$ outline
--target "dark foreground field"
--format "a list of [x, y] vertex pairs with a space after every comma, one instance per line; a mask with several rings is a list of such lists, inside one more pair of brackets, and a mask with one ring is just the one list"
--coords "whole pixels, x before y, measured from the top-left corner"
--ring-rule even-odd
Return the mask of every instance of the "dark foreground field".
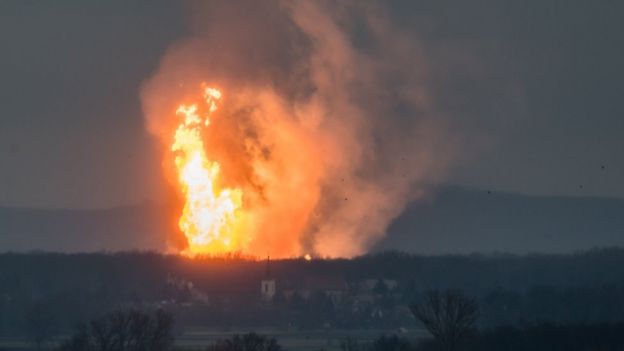
[[[254, 332], [276, 338], [281, 346], [286, 350], [316, 351], [321, 350], [331, 351], [336, 350], [341, 350], [341, 344], [350, 339], [358, 340], [364, 343], [371, 342], [381, 335], [399, 334], [415, 342], [428, 336], [427, 332], [421, 329], [401, 330], [376, 329], [364, 330], [309, 330], [305, 331], [287, 330], [263, 327], [234, 329], [226, 331], [200, 327], [188, 327], [186, 331], [175, 339], [175, 346], [184, 349], [202, 350], [220, 340], [231, 338], [233, 335]], [[29, 338], [13, 338], [5, 337], [0, 339], [0, 350], [31, 350], [35, 348]], [[42, 348], [52, 350], [61, 343], [62, 337], [57, 340], [52, 341]]]
[[275, 338], [285, 350], [342, 349], [346, 339], [369, 345], [381, 335], [394, 335], [415, 345], [431, 336], [414, 307], [427, 303], [434, 292], [452, 292], [475, 305], [474, 322], [469, 325], [474, 345], [489, 345], [501, 335], [511, 339], [529, 339], [544, 335], [575, 335], [592, 332], [612, 339], [624, 318], [624, 250], [617, 248], [599, 249], [568, 255], [514, 255], [422, 256], [390, 252], [349, 259], [325, 260], [251, 260], [236, 256], [192, 258], [152, 253], [84, 254], [62, 254], [42, 253], [0, 254], [0, 349], [31, 348], [38, 344], [43, 349], [54, 347], [79, 331], [78, 325], [92, 326], [101, 317], [119, 311], [166, 312], [172, 319], [171, 335], [178, 347], [203, 347], [236, 334], [255, 332]]

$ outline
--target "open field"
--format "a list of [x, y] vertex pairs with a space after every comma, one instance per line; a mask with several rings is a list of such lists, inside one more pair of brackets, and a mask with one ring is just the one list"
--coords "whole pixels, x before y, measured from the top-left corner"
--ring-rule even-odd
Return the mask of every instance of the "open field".
[[259, 334], [275, 337], [285, 350], [300, 350], [304, 351], [311, 350], [339, 350], [341, 342], [349, 338], [355, 339], [361, 342], [366, 342], [371, 341], [383, 334], [399, 334], [410, 339], [416, 340], [427, 336], [427, 332], [420, 329], [410, 329], [404, 330], [388, 329], [384, 330], [380, 329], [334, 330], [330, 329], [324, 330], [287, 330], [271, 328], [257, 328], [241, 329], [228, 331], [197, 328], [189, 328], [176, 342], [179, 346], [192, 348], [204, 346], [220, 339], [225, 339], [235, 334], [243, 334], [253, 331]]
[[[399, 334], [412, 340], [416, 340], [427, 336], [427, 332], [420, 329], [397, 330], [393, 329], [381, 329], [333, 330], [289, 330], [270, 328], [257, 328], [233, 329], [228, 331], [198, 327], [187, 328], [184, 334], [176, 338], [176, 345], [186, 350], [201, 350], [206, 346], [218, 340], [228, 338], [236, 334], [245, 334], [253, 331], [259, 334], [275, 337], [285, 350], [309, 351], [323, 349], [329, 351], [340, 350], [340, 343], [349, 338], [355, 339], [359, 342], [369, 342], [383, 334]], [[22, 338], [0, 338], [0, 350], [29, 350], [34, 349], [32, 344]], [[59, 343], [58, 341], [49, 344], [47, 349], [51, 350]]]

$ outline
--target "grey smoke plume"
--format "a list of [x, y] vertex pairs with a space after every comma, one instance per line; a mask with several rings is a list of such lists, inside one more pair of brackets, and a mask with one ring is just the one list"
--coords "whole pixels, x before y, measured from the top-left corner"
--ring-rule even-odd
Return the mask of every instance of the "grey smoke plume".
[[448, 168], [457, 158], [460, 141], [450, 130], [449, 121], [433, 107], [427, 83], [430, 63], [418, 40], [394, 26], [381, 3], [353, 1], [218, 1], [193, 5], [192, 36], [176, 43], [169, 49], [158, 72], [144, 85], [142, 96], [147, 128], [168, 147], [173, 126], [175, 105], [195, 92], [201, 82], [220, 87], [224, 94], [224, 109], [207, 131], [206, 144], [210, 155], [221, 164], [224, 184], [241, 188], [244, 193], [244, 222], [250, 240], [241, 250], [253, 254], [287, 257], [310, 253], [323, 256], [353, 256], [363, 253], [382, 238], [389, 224], [409, 203], [422, 195], [425, 187], [441, 180]]

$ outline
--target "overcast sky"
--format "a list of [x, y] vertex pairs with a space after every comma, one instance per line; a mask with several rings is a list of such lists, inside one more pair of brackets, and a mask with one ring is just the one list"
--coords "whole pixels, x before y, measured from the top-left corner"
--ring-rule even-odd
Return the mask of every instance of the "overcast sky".
[[[429, 88], [443, 113], [453, 116], [454, 128], [477, 137], [479, 151], [461, 160], [450, 172], [447, 183], [520, 193], [624, 197], [624, 164], [621, 153], [624, 148], [624, 109], [622, 102], [624, 75], [624, 1], [487, 1], [481, 0], [468, 2], [414, 1], [393, 2], [391, 12], [396, 24], [422, 46], [425, 57], [435, 63]], [[0, 205], [12, 206], [92, 208], [113, 206], [149, 200], [162, 201], [164, 194], [157, 143], [145, 131], [139, 97], [140, 84], [154, 73], [163, 54], [174, 41], [188, 35], [188, 9], [183, 2], [165, 1], [0, 1]]]

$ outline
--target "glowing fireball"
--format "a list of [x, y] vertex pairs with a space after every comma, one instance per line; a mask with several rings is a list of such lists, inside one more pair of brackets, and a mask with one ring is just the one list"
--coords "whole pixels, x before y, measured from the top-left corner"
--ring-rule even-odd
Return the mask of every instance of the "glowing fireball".
[[184, 207], [179, 222], [179, 227], [186, 237], [188, 242], [187, 254], [214, 254], [241, 250], [243, 243], [242, 237], [237, 229], [237, 219], [242, 203], [242, 191], [236, 188], [218, 187], [217, 185], [220, 174], [220, 163], [211, 160], [205, 146], [202, 130], [209, 127], [211, 115], [218, 109], [218, 105], [221, 98], [221, 92], [214, 88], [204, 87], [202, 96], [197, 103], [181, 104], [175, 113], [181, 120], [176, 130], [171, 150], [174, 154], [178, 180], [184, 197]]

